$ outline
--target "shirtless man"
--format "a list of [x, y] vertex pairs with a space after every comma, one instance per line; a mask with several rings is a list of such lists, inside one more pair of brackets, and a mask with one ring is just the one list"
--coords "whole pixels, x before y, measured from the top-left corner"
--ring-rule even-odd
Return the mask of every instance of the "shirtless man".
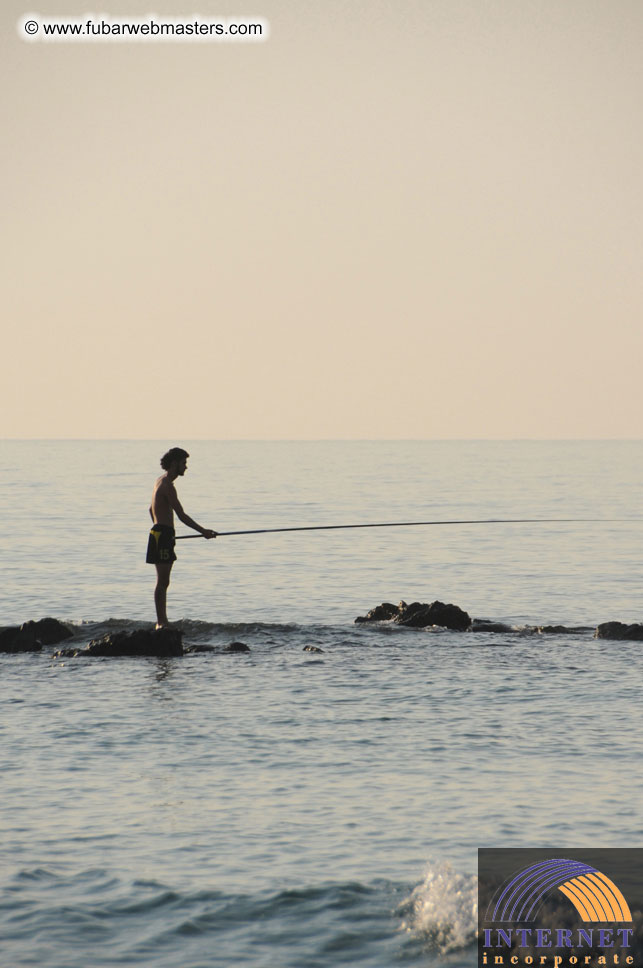
[[157, 579], [154, 595], [158, 629], [169, 626], [166, 609], [166, 600], [172, 566], [176, 558], [174, 551], [175, 538], [174, 523], [174, 511], [184, 524], [199, 532], [207, 539], [216, 538], [217, 532], [202, 527], [185, 513], [179, 501], [174, 482], [176, 478], [185, 475], [189, 454], [184, 450], [175, 446], [162, 457], [160, 462], [165, 474], [158, 478], [155, 484], [149, 512], [154, 523], [149, 536], [146, 562], [156, 565]]

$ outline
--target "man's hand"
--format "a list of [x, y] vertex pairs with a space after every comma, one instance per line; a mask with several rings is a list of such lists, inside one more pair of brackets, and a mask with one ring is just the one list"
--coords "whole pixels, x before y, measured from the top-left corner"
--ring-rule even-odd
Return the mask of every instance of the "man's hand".
[[203, 536], [207, 539], [217, 538], [217, 532], [209, 529], [204, 529], [202, 532]]

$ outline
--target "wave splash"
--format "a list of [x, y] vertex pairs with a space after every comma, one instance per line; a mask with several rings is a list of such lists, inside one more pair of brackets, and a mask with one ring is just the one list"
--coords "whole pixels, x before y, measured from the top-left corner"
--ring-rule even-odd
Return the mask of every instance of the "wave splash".
[[442, 954], [467, 947], [475, 942], [477, 931], [478, 906], [477, 879], [474, 875], [461, 875], [447, 863], [429, 864], [424, 881], [413, 890], [398, 909], [398, 913], [403, 919], [401, 928], [433, 951]]

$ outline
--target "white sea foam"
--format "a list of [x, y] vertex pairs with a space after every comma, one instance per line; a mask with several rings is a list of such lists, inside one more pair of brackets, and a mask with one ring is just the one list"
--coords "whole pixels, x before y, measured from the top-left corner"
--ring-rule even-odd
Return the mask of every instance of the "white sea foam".
[[421, 938], [442, 953], [466, 947], [475, 941], [477, 926], [477, 880], [475, 876], [458, 874], [448, 863], [430, 863], [424, 881], [416, 887], [400, 907], [399, 912], [404, 918], [402, 928], [417, 937]]

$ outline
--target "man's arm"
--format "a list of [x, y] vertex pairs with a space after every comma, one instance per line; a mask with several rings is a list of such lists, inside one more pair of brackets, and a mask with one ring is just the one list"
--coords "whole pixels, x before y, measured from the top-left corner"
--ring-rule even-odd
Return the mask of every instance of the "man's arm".
[[174, 485], [170, 484], [168, 488], [168, 493], [169, 503], [179, 519], [187, 526], [199, 532], [205, 537], [209, 539], [217, 536], [217, 532], [204, 528], [195, 521], [184, 511], [180, 502]]

